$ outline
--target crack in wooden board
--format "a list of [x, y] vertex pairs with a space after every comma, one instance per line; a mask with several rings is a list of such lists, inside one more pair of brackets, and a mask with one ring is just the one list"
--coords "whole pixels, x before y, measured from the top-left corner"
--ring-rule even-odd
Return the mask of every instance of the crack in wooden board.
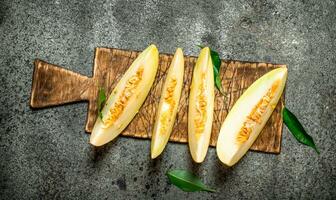
[[[83, 100], [89, 101], [88, 116], [85, 130], [90, 133], [97, 117], [97, 105], [96, 105], [98, 90], [98, 86], [103, 87], [110, 93], [124, 73], [139, 54], [141, 52], [107, 48], [96, 48], [92, 79], [72, 72], [51, 64], [38, 60], [35, 63], [31, 100], [31, 107], [43, 107], [53, 105], [60, 105], [65, 103]], [[284, 65], [265, 63], [236, 61], [230, 61], [222, 60], [220, 75], [222, 80], [224, 95], [221, 95], [216, 89], [215, 94], [215, 99], [214, 118], [210, 146], [215, 147], [220, 128], [228, 112], [243, 92], [257, 79], [270, 70], [280, 67], [287, 67]], [[122, 133], [123, 136], [139, 138], [151, 138], [152, 130], [162, 88], [168, 68], [174, 55], [164, 54], [160, 54], [159, 66], [156, 78], [149, 94], [138, 113], [127, 127]], [[272, 153], [279, 153], [281, 145], [282, 125], [282, 110], [284, 102], [284, 93], [279, 102], [260, 135], [250, 149], [253, 150]], [[170, 137], [170, 142], [187, 143], [187, 136], [188, 98], [193, 69], [197, 58], [190, 56], [185, 56], [185, 67], [184, 84], [174, 127]]]

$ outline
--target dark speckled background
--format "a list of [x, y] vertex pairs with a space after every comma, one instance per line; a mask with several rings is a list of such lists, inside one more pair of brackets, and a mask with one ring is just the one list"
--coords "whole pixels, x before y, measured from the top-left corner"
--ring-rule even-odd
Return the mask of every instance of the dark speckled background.
[[[336, 1], [295, 1], [288, 0], [272, 1], [220, 1], [157, 1], [79, 1], [56, 0], [52, 1], [0, 0], [0, 175], [0, 199], [192, 199], [336, 199], [336, 193], [336, 61]], [[186, 55], [198, 55], [199, 49], [194, 45], [207, 44], [219, 51], [222, 58], [280, 63], [288, 64], [289, 70], [285, 103], [298, 117], [315, 140], [321, 151], [319, 156], [311, 149], [298, 144], [285, 127], [283, 132], [282, 153], [277, 155], [249, 152], [239, 164], [230, 169], [221, 166], [213, 149], [209, 150], [205, 162], [200, 165], [192, 164], [187, 145], [169, 144], [164, 153], [157, 161], [151, 161], [149, 155], [150, 141], [122, 137], [99, 149], [93, 149], [88, 143], [89, 136], [84, 131], [87, 107], [85, 102], [47, 109], [32, 110], [29, 105], [34, 59], [40, 58], [90, 77], [93, 62], [94, 48], [98, 46], [141, 50], [151, 43], [156, 43], [161, 52], [173, 53], [176, 47], [182, 47]], [[178, 168], [194, 170], [207, 184], [217, 189], [218, 193], [186, 193], [167, 183], [166, 170]]]

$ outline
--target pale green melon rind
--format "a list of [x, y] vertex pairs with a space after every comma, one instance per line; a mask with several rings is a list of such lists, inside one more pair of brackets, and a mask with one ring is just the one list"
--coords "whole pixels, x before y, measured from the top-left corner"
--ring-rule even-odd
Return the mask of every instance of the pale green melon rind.
[[280, 85], [277, 90], [275, 97], [271, 101], [270, 105], [276, 105], [280, 98], [284, 88], [287, 76], [287, 68], [278, 68], [266, 74], [253, 83], [241, 96], [237, 101], [229, 113], [223, 124], [218, 138], [217, 145], [217, 154], [220, 160], [226, 165], [231, 166], [235, 164], [248, 150], [258, 136], [273, 111], [275, 106], [268, 106], [267, 111], [264, 113], [263, 118], [261, 125], [257, 125], [253, 130], [251, 134], [249, 139], [242, 145], [236, 145], [236, 136], [248, 114], [250, 113], [256, 104], [262, 97], [276, 80], [281, 80]]

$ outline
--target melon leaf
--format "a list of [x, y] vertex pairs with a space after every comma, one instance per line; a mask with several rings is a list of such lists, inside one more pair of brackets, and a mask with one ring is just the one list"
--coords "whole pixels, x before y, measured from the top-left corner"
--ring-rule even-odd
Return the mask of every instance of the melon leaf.
[[102, 113], [101, 111], [106, 101], [106, 94], [104, 88], [99, 88], [97, 103], [98, 111], [98, 115], [100, 118], [101, 120], [103, 117]]
[[290, 131], [297, 140], [298, 141], [303, 144], [312, 147], [319, 155], [319, 151], [316, 146], [314, 142], [312, 137], [309, 135], [307, 133], [295, 115], [291, 112], [285, 107], [284, 106], [283, 113], [283, 120], [286, 125]]
[[211, 192], [215, 192], [215, 190], [209, 188], [204, 184], [202, 182], [199, 178], [190, 172], [185, 170], [172, 170], [167, 173], [167, 177], [168, 176], [170, 182], [182, 190], [186, 192], [205, 191]]

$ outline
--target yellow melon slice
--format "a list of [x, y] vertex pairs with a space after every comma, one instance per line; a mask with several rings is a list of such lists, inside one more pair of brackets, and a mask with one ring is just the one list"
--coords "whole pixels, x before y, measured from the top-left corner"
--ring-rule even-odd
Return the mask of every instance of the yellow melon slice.
[[174, 124], [181, 94], [183, 81], [184, 69], [184, 59], [182, 49], [178, 48], [171, 63], [170, 67], [167, 74], [163, 88], [161, 94], [158, 110], [156, 114], [156, 118], [154, 126], [151, 144], [151, 158], [153, 159], [160, 155], [164, 149], [167, 143], [171, 133]]
[[190, 91], [189, 97], [188, 120], [188, 142], [190, 151], [192, 157], [195, 162], [200, 163], [204, 160], [208, 149], [212, 128], [213, 115], [214, 105], [214, 81], [213, 66], [210, 53], [210, 49], [206, 47], [201, 50], [201, 51], [197, 60], [196, 64], [194, 68], [192, 81]]
[[234, 105], [230, 111], [222, 125], [217, 142], [217, 154], [220, 160], [226, 165], [231, 166], [238, 162], [248, 150], [256, 139], [271, 115], [280, 98], [285, 86], [287, 75], [287, 68], [277, 68], [267, 73], [252, 84], [241, 96]]
[[103, 119], [98, 118], [94, 126], [90, 139], [90, 143], [95, 146], [100, 146], [105, 144], [112, 140], [120, 134], [132, 120], [145, 100], [154, 81], [158, 67], [159, 53], [155, 45], [150, 45], [137, 57], [115, 87], [102, 110]]

